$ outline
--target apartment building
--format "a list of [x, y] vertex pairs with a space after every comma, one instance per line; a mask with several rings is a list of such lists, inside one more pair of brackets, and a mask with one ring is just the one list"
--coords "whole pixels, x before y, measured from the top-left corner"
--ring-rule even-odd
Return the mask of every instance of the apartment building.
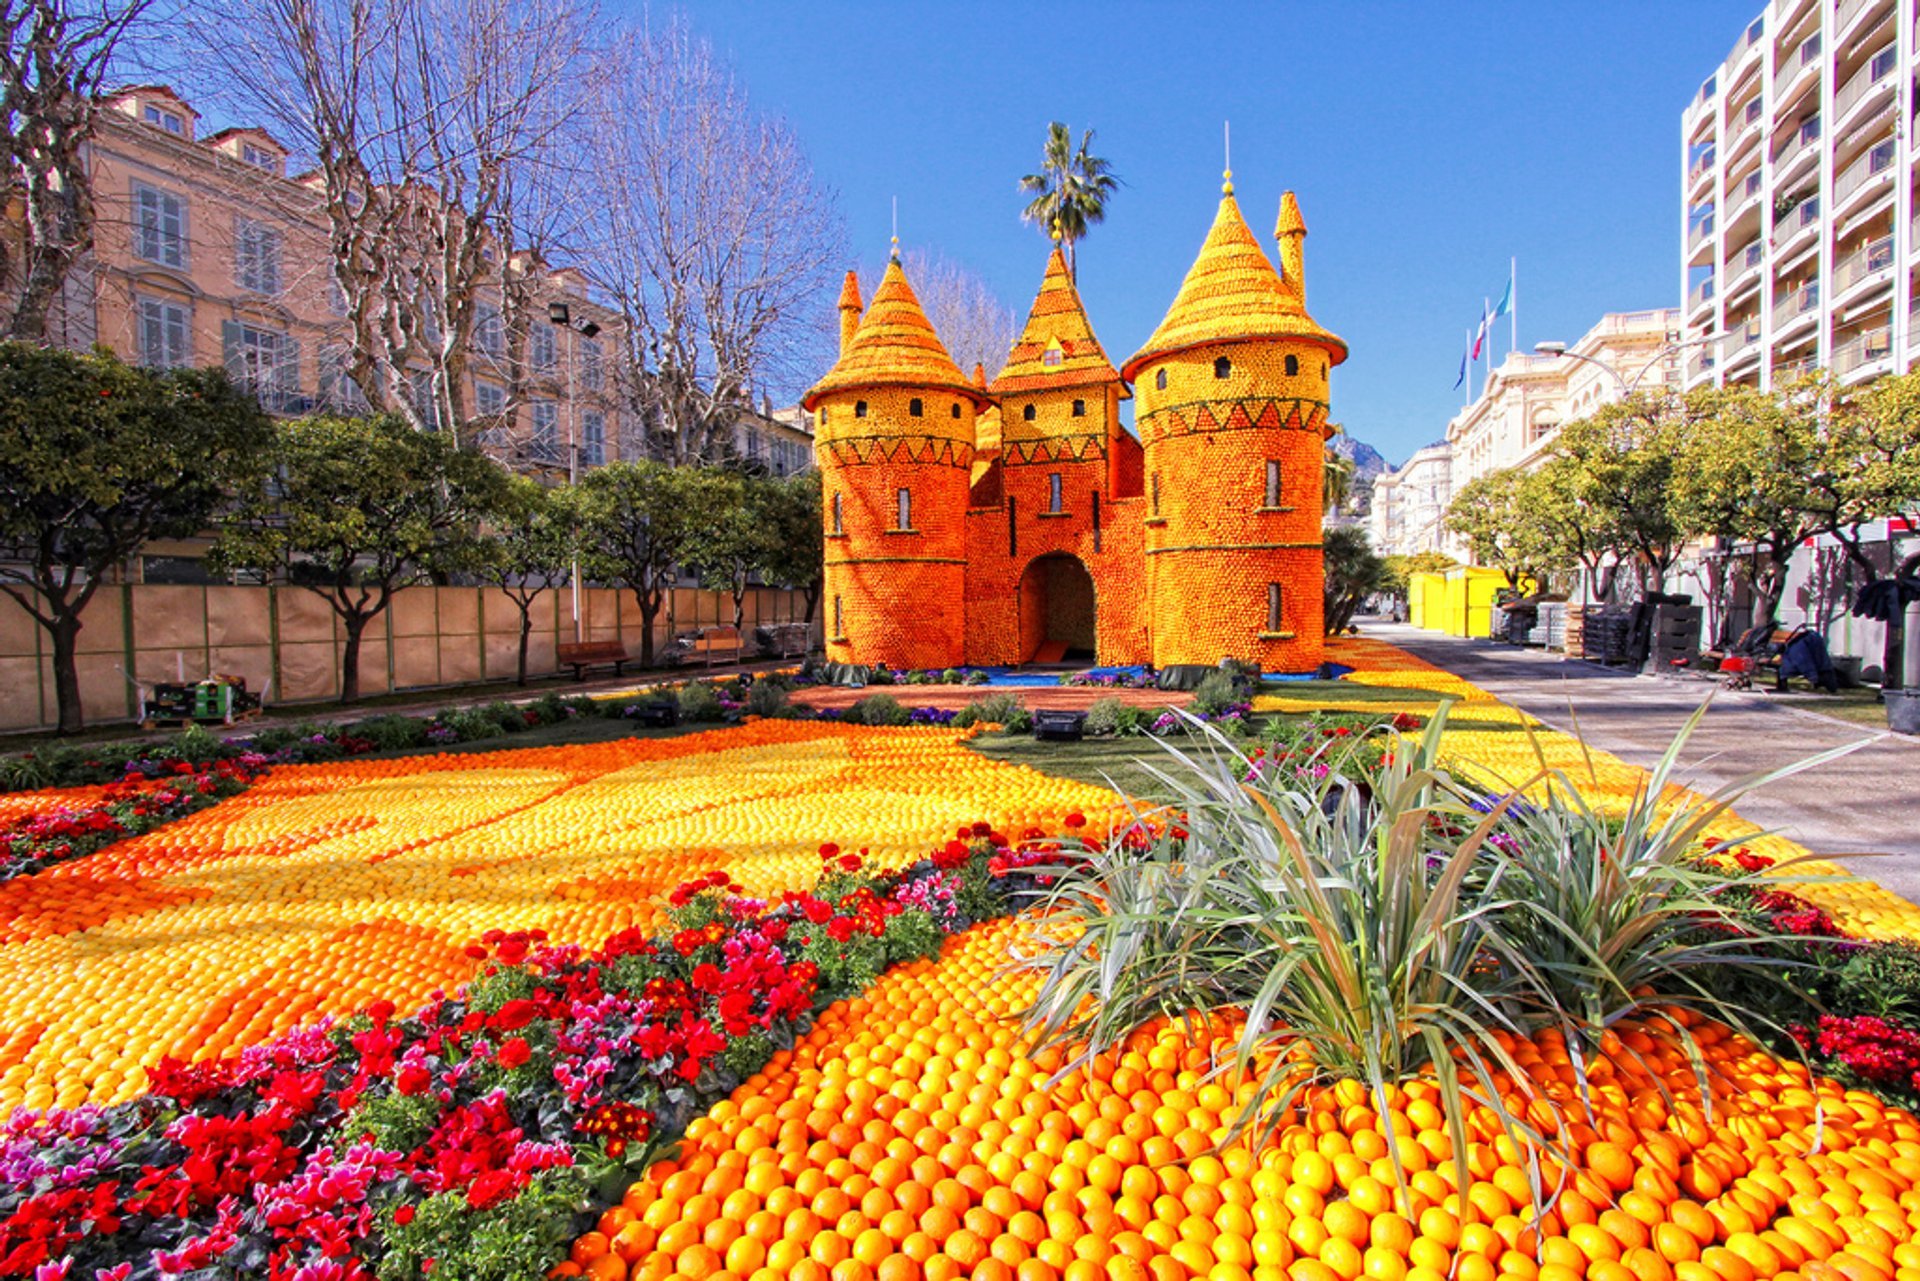
[[[85, 268], [74, 272], [49, 321], [53, 340], [81, 349], [100, 342], [131, 362], [157, 367], [222, 365], [276, 414], [363, 411], [366, 400], [346, 374], [350, 339], [344, 299], [332, 281], [322, 189], [317, 175], [289, 175], [289, 150], [261, 128], [233, 128], [200, 137], [198, 112], [166, 85], [140, 85], [109, 96], [89, 152], [98, 209], [96, 248]], [[580, 273], [517, 256], [502, 267], [539, 274], [518, 392], [513, 394], [499, 301], [483, 301], [474, 331], [466, 403], [482, 447], [519, 471], [558, 477], [617, 458], [621, 434], [610, 365], [619, 351], [619, 316], [593, 300]], [[429, 374], [422, 368], [411, 381], [418, 398], [431, 396]]]
[[1479, 477], [1511, 467], [1534, 467], [1550, 448], [1562, 423], [1588, 416], [1603, 405], [1629, 394], [1679, 382], [1683, 349], [1678, 339], [1679, 311], [1669, 308], [1607, 314], [1563, 352], [1510, 353], [1491, 373], [1479, 396], [1449, 422], [1445, 438], [1451, 450], [1450, 480], [1454, 490]]
[[1368, 522], [1369, 539], [1375, 550], [1384, 555], [1407, 555], [1425, 552], [1437, 552], [1460, 556], [1459, 540], [1446, 531], [1443, 519], [1452, 495], [1450, 445], [1443, 440], [1416, 451], [1403, 466], [1378, 475], [1374, 480]]
[[1740, 34], [1726, 58], [1703, 82], [1682, 115], [1681, 291], [1689, 346], [1685, 386], [1740, 384], [1766, 387], [1816, 365], [1852, 382], [1911, 367], [1920, 348], [1914, 318], [1915, 177], [1920, 151], [1913, 139], [1916, 0], [1774, 0]]

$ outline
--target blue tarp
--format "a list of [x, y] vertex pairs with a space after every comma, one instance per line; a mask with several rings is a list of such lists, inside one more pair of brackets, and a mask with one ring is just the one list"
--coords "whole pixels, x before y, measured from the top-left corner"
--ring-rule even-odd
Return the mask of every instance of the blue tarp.
[[[1262, 680], [1274, 682], [1296, 682], [1323, 679], [1318, 670], [1307, 673], [1262, 673]], [[1351, 666], [1335, 663], [1331, 663], [1326, 666], [1326, 678], [1337, 679], [1356, 670]]]

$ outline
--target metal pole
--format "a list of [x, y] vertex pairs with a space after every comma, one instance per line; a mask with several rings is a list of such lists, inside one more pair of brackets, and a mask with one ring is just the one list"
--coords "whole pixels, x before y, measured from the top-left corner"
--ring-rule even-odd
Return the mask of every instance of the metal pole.
[[[568, 324], [568, 357], [566, 388], [568, 412], [568, 436], [569, 440], [568, 479], [570, 487], [578, 484], [577, 410], [574, 403], [576, 369], [574, 363], [575, 348], [572, 325]], [[571, 589], [573, 618], [576, 644], [583, 640], [583, 624], [581, 608], [581, 587], [579, 561], [576, 553], [571, 562]]]

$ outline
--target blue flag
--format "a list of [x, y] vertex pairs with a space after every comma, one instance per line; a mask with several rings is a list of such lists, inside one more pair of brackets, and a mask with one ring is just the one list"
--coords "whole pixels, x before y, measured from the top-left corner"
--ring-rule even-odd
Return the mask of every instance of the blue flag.
[[1458, 376], [1454, 385], [1454, 389], [1459, 389], [1463, 383], [1467, 373], [1468, 359], [1467, 353], [1464, 350], [1463, 353]]
[[1506, 315], [1510, 313], [1513, 293], [1513, 280], [1511, 275], [1502, 297], [1492, 310], [1489, 319]]

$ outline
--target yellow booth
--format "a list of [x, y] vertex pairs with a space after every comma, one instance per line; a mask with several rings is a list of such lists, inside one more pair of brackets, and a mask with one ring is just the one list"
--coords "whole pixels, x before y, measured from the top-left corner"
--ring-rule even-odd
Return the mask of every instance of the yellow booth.
[[1505, 571], [1478, 567], [1460, 567], [1446, 572], [1442, 596], [1444, 602], [1437, 614], [1429, 605], [1430, 626], [1454, 637], [1491, 637], [1491, 612], [1499, 592], [1511, 586]]

